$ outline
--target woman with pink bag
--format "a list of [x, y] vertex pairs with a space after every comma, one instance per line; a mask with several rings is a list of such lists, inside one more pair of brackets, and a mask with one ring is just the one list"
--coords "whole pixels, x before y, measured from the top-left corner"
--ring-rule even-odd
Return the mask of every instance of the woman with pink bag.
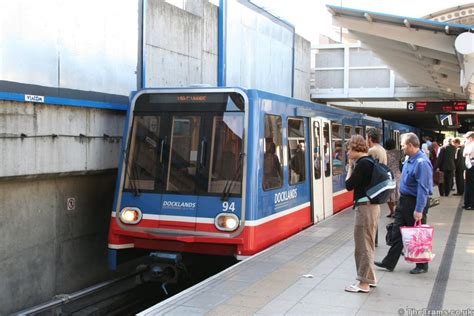
[[[433, 171], [431, 163], [427, 157], [420, 149], [420, 143], [418, 137], [413, 133], [402, 134], [402, 148], [409, 158], [405, 163], [403, 167], [400, 183], [400, 197], [395, 212], [395, 217], [394, 226], [392, 230], [392, 239], [393, 243], [384, 259], [380, 262], [373, 262], [376, 266], [383, 268], [389, 271], [393, 271], [398, 262], [403, 248], [403, 244], [400, 229], [401, 226], [414, 226], [415, 222], [421, 221], [426, 225], [426, 217], [429, 206], [429, 195], [432, 194], [433, 186]], [[415, 268], [410, 271], [411, 274], [427, 273], [428, 269], [428, 262], [417, 262]]]

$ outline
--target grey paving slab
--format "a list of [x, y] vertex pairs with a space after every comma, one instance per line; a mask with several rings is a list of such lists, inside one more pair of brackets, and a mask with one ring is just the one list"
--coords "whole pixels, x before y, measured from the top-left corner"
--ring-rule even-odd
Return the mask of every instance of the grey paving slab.
[[[426, 309], [430, 299], [448, 240], [459, 203], [459, 198], [443, 198], [440, 206], [430, 210], [429, 223], [435, 225], [434, 251], [437, 255], [428, 273], [414, 276], [408, 273], [415, 264], [406, 262], [401, 258], [394, 272], [377, 270], [378, 286], [366, 294], [345, 292], [344, 287], [355, 282], [356, 274], [354, 258], [353, 225], [354, 215], [352, 210], [348, 210], [305, 230], [299, 234], [282, 242], [268, 250], [237, 265], [205, 284], [197, 285], [182, 297], [158, 304], [158, 308], [145, 315], [156, 315], [163, 311], [171, 312], [178, 311], [177, 307], [183, 307], [183, 314], [195, 315], [200, 313], [207, 315], [399, 315], [400, 310], [407, 316], [410, 311]], [[449, 281], [446, 285], [443, 308], [463, 309], [474, 308], [474, 212], [467, 214], [463, 213], [449, 275]], [[391, 220], [381, 216], [379, 227], [379, 245], [376, 249], [376, 260], [383, 258], [390, 248], [384, 244], [385, 226]], [[388, 212], [386, 206], [382, 206], [382, 214]], [[302, 277], [311, 274], [312, 278]]]
[[257, 309], [255, 308], [251, 308], [243, 306], [239, 306], [223, 304], [214, 309], [205, 313], [204, 315], [209, 316], [246, 316], [254, 315], [256, 313]]
[[469, 291], [464, 291], [463, 289], [459, 289], [457, 290], [450, 290], [446, 292], [445, 297], [445, 305], [446, 305], [450, 304], [458, 306], [464, 306], [465, 308], [469, 308], [469, 307], [474, 309], [474, 293]]
[[256, 312], [256, 315], [267, 315], [265, 316], [272, 315], [283, 315], [288, 311], [295, 306], [298, 301], [298, 299], [294, 300], [290, 298], [291, 299], [276, 299], [267, 304], [264, 308], [261, 309]]
[[218, 292], [211, 291], [207, 291], [205, 295], [197, 295], [190, 299], [182, 303], [185, 306], [202, 308], [206, 310], [209, 310], [220, 304], [225, 301], [231, 298], [236, 294], [232, 293]]
[[252, 308], [256, 310], [261, 309], [263, 305], [264, 306], [269, 302], [271, 301], [271, 297], [254, 296], [248, 295], [237, 294], [225, 302], [226, 305], [230, 305], [242, 307]]
[[251, 286], [247, 287], [247, 288], [240, 292], [240, 294], [249, 296], [271, 298], [277, 296], [286, 290], [294, 281], [286, 281], [288, 280], [280, 281], [275, 280], [268, 278], [264, 280], [260, 280], [260, 282], [255, 283]]
[[248, 282], [229, 280], [229, 279], [224, 282], [221, 282], [216, 285], [212, 287], [212, 291], [220, 293], [227, 293], [234, 294], [239, 292], [248, 287], [252, 283]]
[[[361, 307], [360, 311], [365, 310], [372, 312], [377, 312], [400, 315], [398, 311], [402, 310], [404, 314], [409, 308], [415, 308], [419, 309], [426, 308], [426, 302], [424, 301], [411, 300], [406, 298], [401, 299], [381, 297], [376, 297], [370, 294], [370, 299]], [[361, 316], [361, 313], [357, 314]]]
[[195, 307], [181, 306], [179, 306], [167, 312], [163, 313], [162, 315], [169, 316], [184, 316], [182, 315], [190, 316], [194, 316], [203, 315], [206, 311], [206, 309], [199, 308]]
[[338, 306], [318, 305], [305, 302], [298, 302], [295, 306], [288, 311], [285, 315], [291, 316], [306, 315], [324, 316], [331, 315], [351, 316], [357, 314], [358, 310], [357, 308], [350, 308], [343, 306]]
[[356, 315], [359, 316], [376, 316], [383, 315], [381, 316], [390, 315], [401, 315], [397, 312], [387, 312], [372, 310], [371, 310], [363, 308], [359, 310]]

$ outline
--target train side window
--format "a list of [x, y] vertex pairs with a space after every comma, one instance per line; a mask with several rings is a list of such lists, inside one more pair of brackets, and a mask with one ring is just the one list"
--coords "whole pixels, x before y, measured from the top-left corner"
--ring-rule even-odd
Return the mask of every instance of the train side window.
[[344, 128], [344, 144], [343, 149], [345, 161], [344, 159], [344, 167], [346, 171], [347, 169], [348, 160], [347, 153], [347, 145], [350, 139], [353, 134], [353, 127], [348, 125], [345, 125]]
[[282, 135], [282, 120], [281, 116], [266, 114], [264, 119], [265, 123], [264, 140], [264, 147], [265, 149], [263, 163], [263, 189], [266, 190], [274, 189], [282, 187], [283, 183], [283, 175], [282, 160], [283, 156]]
[[364, 132], [363, 131], [363, 127], [359, 126], [357, 126], [353, 129], [355, 130], [355, 135], [360, 135], [364, 137], [365, 138]]
[[344, 166], [343, 145], [342, 139], [343, 133], [342, 125], [336, 123], [332, 123], [332, 153], [333, 157], [332, 162], [332, 167], [333, 175], [337, 175], [342, 174]]
[[288, 170], [289, 174], [289, 183], [294, 184], [299, 183], [305, 181], [305, 177], [306, 171], [305, 167], [306, 163], [305, 159], [306, 153], [305, 155], [306, 146], [305, 137], [304, 120], [297, 118], [288, 118], [288, 136], [288, 156], [289, 166]]
[[325, 122], [323, 126], [323, 135], [324, 151], [323, 160], [324, 158], [323, 166], [324, 164], [324, 169], [325, 177], [330, 177], [331, 175], [331, 162], [330, 147], [329, 138], [330, 140], [329, 129], [329, 123]]

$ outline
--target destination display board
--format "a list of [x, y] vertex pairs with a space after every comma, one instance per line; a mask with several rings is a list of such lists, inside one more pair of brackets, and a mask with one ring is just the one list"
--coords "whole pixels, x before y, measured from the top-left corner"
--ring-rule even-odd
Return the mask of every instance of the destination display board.
[[467, 101], [441, 101], [439, 102], [407, 102], [407, 110], [409, 111], [424, 112], [445, 113], [462, 111], [466, 111], [467, 107]]

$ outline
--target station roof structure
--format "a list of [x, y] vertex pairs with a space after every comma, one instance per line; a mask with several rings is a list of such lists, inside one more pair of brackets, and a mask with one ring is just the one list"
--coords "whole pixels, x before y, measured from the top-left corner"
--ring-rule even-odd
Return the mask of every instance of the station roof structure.
[[[328, 5], [328, 10], [333, 16], [333, 24], [347, 29], [351, 37], [360, 40], [365, 47], [371, 50], [382, 59], [385, 63], [411, 83], [417, 85], [426, 87], [437, 92], [440, 97], [438, 100], [429, 99], [425, 101], [454, 100], [468, 100], [468, 111], [458, 113], [464, 129], [474, 126], [474, 88], [473, 66], [474, 60], [474, 26], [454, 23], [436, 21], [420, 18], [406, 17], [336, 6]], [[458, 48], [459, 37], [465, 37], [467, 33], [467, 40], [468, 52], [460, 52]], [[393, 110], [392, 116], [387, 119], [400, 119], [402, 113], [396, 114]], [[418, 113], [416, 119], [423, 120], [422, 114]], [[433, 115], [429, 118], [427, 112], [424, 117], [431, 121]], [[463, 45], [467, 42], [464, 38]]]

